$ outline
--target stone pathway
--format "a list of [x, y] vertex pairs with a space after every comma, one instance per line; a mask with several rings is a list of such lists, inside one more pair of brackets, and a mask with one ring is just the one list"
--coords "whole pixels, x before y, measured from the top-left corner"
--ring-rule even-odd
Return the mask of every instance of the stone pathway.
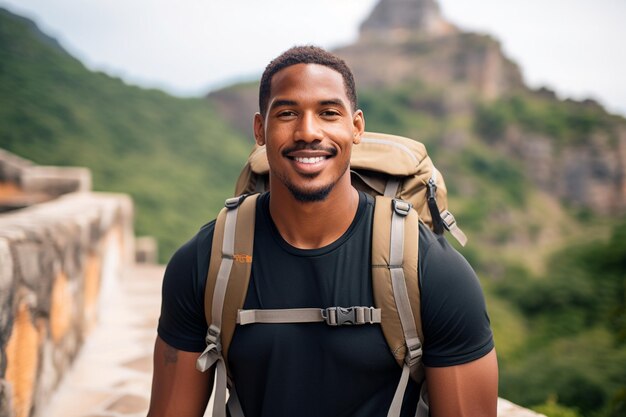
[[[66, 376], [47, 409], [38, 415], [50, 417], [145, 417], [148, 409], [151, 385], [153, 348], [160, 306], [160, 292], [164, 266], [141, 266], [133, 267], [124, 279], [103, 290], [99, 324], [92, 331], [71, 370]], [[541, 417], [539, 415], [500, 398], [498, 405], [498, 417]], [[211, 411], [212, 401], [206, 409]], [[211, 413], [207, 411], [204, 417], [209, 417]]]
[[51, 402], [49, 409], [39, 414], [48, 417], [132, 417], [146, 416], [148, 407], [151, 387], [153, 349], [160, 306], [160, 292], [164, 266], [142, 266], [132, 268], [124, 279], [111, 284], [111, 288], [103, 289], [99, 323], [91, 332], [70, 372], [66, 376]]

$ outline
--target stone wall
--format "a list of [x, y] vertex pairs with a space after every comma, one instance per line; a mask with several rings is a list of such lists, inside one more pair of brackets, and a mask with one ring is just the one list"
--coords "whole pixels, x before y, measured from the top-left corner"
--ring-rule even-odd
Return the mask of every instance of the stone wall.
[[[128, 263], [133, 261], [132, 201], [126, 195], [83, 192], [74, 192], [30, 207], [0, 214], [0, 417], [45, 416], [44, 406], [75, 357], [98, 316], [98, 299], [111, 283], [125, 270]], [[38, 179], [31, 177], [36, 184], [48, 181], [43, 176]]]
[[18, 209], [50, 200], [67, 193], [91, 190], [92, 182], [91, 172], [87, 168], [75, 167], [40, 166], [30, 161], [0, 149], [0, 212]]

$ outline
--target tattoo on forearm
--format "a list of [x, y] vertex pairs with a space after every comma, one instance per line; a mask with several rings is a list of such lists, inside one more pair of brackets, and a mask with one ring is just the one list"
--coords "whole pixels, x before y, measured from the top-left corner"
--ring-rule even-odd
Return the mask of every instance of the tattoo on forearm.
[[164, 356], [165, 364], [175, 363], [177, 362], [177, 358], [178, 350], [174, 348], [168, 346], [165, 350], [164, 352]]

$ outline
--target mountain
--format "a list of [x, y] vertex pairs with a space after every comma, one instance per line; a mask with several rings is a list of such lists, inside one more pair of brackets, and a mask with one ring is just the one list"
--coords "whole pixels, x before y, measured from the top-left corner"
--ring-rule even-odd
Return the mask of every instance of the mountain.
[[250, 142], [223, 122], [210, 103], [201, 99], [178, 99], [156, 90], [146, 90], [127, 85], [118, 79], [87, 70], [84, 65], [66, 52], [57, 42], [40, 31], [32, 22], [0, 8], [0, 147], [44, 165], [82, 165], [92, 169], [95, 190], [118, 191], [131, 194], [136, 204], [136, 232], [140, 235], [155, 235], [159, 241], [161, 261], [166, 261], [172, 253], [204, 223], [214, 217], [226, 198], [232, 194], [234, 180], [249, 151]]

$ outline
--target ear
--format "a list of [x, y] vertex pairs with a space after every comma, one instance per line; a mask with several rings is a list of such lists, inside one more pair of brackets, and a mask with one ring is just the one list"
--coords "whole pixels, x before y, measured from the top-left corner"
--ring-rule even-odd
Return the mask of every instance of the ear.
[[265, 145], [265, 138], [264, 123], [263, 116], [257, 112], [254, 116], [253, 126], [255, 139], [257, 146], [261, 146]]
[[354, 113], [353, 118], [353, 144], [359, 144], [362, 136], [365, 130], [365, 121], [363, 112], [359, 109]]

